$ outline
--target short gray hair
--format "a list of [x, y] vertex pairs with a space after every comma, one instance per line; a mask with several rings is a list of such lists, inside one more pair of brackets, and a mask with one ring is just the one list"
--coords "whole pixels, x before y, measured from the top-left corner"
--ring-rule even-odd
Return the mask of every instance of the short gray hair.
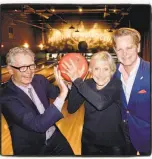
[[107, 61], [109, 64], [111, 71], [111, 75], [112, 77], [116, 70], [116, 65], [114, 60], [109, 52], [105, 51], [101, 51], [101, 52], [96, 53], [92, 56], [90, 61], [89, 70], [91, 70], [93, 66], [93, 61]]
[[30, 56], [34, 59], [35, 57], [35, 55], [30, 49], [22, 47], [15, 47], [11, 49], [10, 49], [6, 56], [6, 61], [7, 65], [12, 65], [10, 64], [14, 63], [14, 57], [19, 54], [29, 55]]

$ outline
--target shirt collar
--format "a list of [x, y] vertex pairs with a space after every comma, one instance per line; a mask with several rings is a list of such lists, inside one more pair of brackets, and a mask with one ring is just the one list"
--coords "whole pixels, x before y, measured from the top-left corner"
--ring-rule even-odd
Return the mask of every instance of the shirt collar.
[[136, 64], [134, 68], [130, 73], [130, 75], [131, 75], [137, 72], [138, 69], [140, 64], [140, 58], [138, 56]]
[[28, 88], [32, 88], [32, 85], [30, 83], [29, 85], [25, 87], [26, 86], [17, 85], [20, 89], [24, 90], [28, 90]]

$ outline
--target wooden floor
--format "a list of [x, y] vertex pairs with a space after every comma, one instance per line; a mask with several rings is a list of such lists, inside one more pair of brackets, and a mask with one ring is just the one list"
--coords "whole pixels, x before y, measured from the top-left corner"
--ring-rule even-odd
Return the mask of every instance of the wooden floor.
[[[66, 137], [70, 144], [76, 156], [77, 155], [81, 155], [81, 143], [82, 129], [84, 117], [84, 106], [82, 105], [78, 111], [73, 114], [69, 114], [67, 111], [67, 101], [66, 101], [63, 107], [62, 112], [64, 116], [65, 117], [56, 123], [56, 124], [64, 136]], [[1, 137], [2, 137], [1, 150], [1, 154], [4, 155], [13, 155], [12, 144], [11, 138], [7, 123], [3, 115], [2, 114], [1, 122], [2, 120], [2, 125], [1, 123], [2, 128], [2, 132]]]

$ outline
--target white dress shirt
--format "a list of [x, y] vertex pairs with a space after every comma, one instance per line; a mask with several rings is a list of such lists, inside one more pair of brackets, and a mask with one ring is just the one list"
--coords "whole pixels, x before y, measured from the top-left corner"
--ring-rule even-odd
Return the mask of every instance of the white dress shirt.
[[[36, 106], [40, 114], [43, 114], [45, 110], [45, 109], [42, 103], [37, 95], [37, 94], [34, 89], [32, 85], [30, 83], [27, 87], [21, 86], [19, 85], [14, 82], [14, 84], [22, 90], [28, 95], [31, 100], [32, 100], [30, 95], [28, 91], [28, 88], [32, 88], [31, 89], [34, 99], [34, 103]], [[53, 104], [57, 107], [57, 108], [61, 113], [62, 106], [63, 108], [64, 101], [62, 100], [58, 97], [57, 97]], [[46, 132], [46, 140], [48, 140], [53, 134], [56, 128], [54, 127], [56, 126], [51, 126]]]
[[122, 64], [120, 64], [119, 69], [119, 70], [121, 73], [121, 79], [123, 88], [126, 98], [127, 104], [128, 104], [130, 97], [131, 92], [135, 79], [140, 63], [140, 59], [138, 56], [136, 64], [132, 71], [131, 70], [130, 74], [127, 73], [124, 68]]

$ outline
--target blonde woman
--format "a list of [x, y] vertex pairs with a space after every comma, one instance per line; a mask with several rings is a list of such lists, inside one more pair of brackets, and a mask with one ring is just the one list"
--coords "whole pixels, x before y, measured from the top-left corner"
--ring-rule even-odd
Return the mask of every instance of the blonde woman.
[[69, 61], [69, 63], [64, 62], [64, 68], [66, 69], [65, 73], [70, 77], [73, 83], [69, 96], [68, 101], [68, 112], [73, 113], [77, 111], [84, 101], [85, 111], [84, 122], [82, 136], [82, 155], [123, 155], [125, 143], [124, 137], [121, 126], [121, 108], [120, 99], [121, 85], [121, 81], [117, 79], [112, 79], [114, 72], [115, 74], [116, 67], [115, 63], [109, 53], [105, 51], [103, 51], [93, 55], [90, 62], [89, 70], [92, 75], [91, 79], [84, 80], [80, 78], [81, 76], [81, 70], [78, 70], [73, 61]]

